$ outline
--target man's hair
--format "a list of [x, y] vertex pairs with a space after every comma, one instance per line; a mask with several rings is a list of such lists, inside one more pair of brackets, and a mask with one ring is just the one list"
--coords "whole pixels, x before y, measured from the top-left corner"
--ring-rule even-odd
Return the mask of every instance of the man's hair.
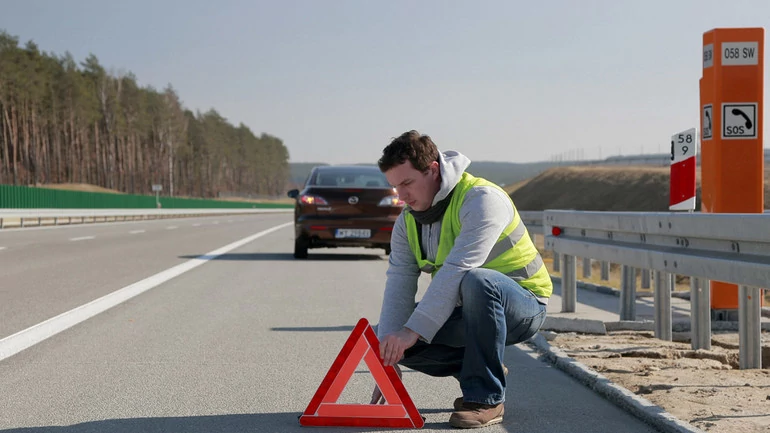
[[396, 166], [408, 161], [419, 171], [425, 171], [433, 161], [439, 161], [439, 152], [437, 147], [428, 135], [422, 135], [415, 130], [411, 130], [394, 139], [390, 144], [383, 149], [383, 156], [378, 160], [378, 165], [381, 171], [385, 172]]

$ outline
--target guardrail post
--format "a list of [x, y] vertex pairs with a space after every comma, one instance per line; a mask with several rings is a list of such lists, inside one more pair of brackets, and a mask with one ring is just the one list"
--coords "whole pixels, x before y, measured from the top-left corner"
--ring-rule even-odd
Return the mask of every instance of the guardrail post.
[[564, 269], [562, 273], [562, 308], [561, 312], [575, 312], [576, 308], [576, 274], [576, 257], [571, 255], [564, 255]]
[[553, 253], [553, 270], [556, 272], [560, 272], [560, 256], [562, 255], [557, 252], [555, 250]]
[[[662, 340], [672, 341], [672, 320], [670, 279], [668, 272], [658, 271], [655, 274], [654, 301], [654, 315], [655, 337]], [[648, 272], [648, 280], [649, 278], [649, 270]]]
[[587, 257], [583, 257], [582, 259], [583, 265], [583, 277], [585, 278], [589, 278], [591, 277], [592, 269], [591, 270], [592, 259]]
[[756, 287], [748, 287], [740, 284], [739, 289], [739, 365], [740, 369], [757, 369], [761, 368], [761, 324], [760, 320], [761, 314], [761, 290]]
[[601, 264], [601, 280], [604, 281], [608, 281], [609, 279], [610, 264], [606, 261], [602, 261]]
[[621, 273], [620, 310], [619, 314], [621, 321], [634, 321], [636, 317], [635, 300], [636, 302], [636, 291], [635, 284], [636, 280], [635, 275], [635, 268], [627, 265], [623, 265]]
[[[641, 288], [646, 288], [644, 289], [650, 288], [651, 278], [651, 271], [648, 269], [642, 269], [641, 272]], [[657, 284], [656, 287], [657, 289]]]
[[691, 315], [691, 345], [693, 350], [703, 349], [706, 350], [711, 350], [711, 323], [710, 300], [710, 288], [709, 281], [690, 276], [690, 283]]

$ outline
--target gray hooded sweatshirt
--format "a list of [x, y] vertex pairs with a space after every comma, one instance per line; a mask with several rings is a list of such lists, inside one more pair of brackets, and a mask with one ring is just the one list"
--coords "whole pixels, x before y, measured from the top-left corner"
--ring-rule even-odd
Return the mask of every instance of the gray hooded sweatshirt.
[[[460, 284], [466, 272], [482, 266], [491, 250], [504, 230], [514, 219], [514, 209], [508, 196], [501, 190], [487, 186], [475, 186], [468, 191], [460, 211], [461, 231], [443, 265], [436, 273], [416, 308], [415, 304], [420, 272], [416, 259], [409, 246], [404, 215], [410, 209], [406, 208], [394, 225], [391, 240], [391, 251], [383, 302], [377, 332], [380, 340], [386, 335], [406, 327], [419, 334], [422, 339], [430, 343], [437, 332], [460, 303]], [[433, 205], [445, 198], [458, 182], [471, 162], [467, 157], [456, 151], [447, 151], [440, 154], [439, 160], [441, 177], [441, 186], [433, 201]], [[426, 258], [433, 262], [437, 256], [441, 226], [441, 220], [431, 224], [422, 226], [422, 241]]]

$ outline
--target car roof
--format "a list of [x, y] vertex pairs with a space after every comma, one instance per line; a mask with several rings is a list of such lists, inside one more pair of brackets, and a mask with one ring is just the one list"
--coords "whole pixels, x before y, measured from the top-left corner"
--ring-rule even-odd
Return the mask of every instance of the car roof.
[[378, 166], [374, 165], [328, 165], [315, 167], [313, 171], [320, 173], [327, 173], [331, 172], [341, 174], [364, 174], [368, 173], [380, 175], [383, 175]]
[[339, 170], [343, 169], [358, 170], [364, 170], [368, 171], [375, 170], [379, 171], [379, 167], [376, 165], [368, 165], [342, 164], [337, 165], [324, 165], [315, 167], [316, 170]]

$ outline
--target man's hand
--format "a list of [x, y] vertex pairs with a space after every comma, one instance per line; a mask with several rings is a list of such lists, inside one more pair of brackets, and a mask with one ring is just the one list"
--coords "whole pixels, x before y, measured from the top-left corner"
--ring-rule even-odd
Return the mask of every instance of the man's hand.
[[[402, 377], [402, 373], [397, 363], [403, 357], [404, 351], [414, 345], [419, 337], [417, 333], [407, 328], [402, 328], [400, 331], [386, 335], [380, 343], [380, 355], [385, 366], [393, 365], [400, 379]], [[385, 404], [385, 399], [377, 386], [375, 386], [370, 404]]]
[[[370, 404], [385, 404], [386, 401], [381, 392], [377, 386], [375, 386]], [[400, 368], [397, 364], [394, 367], [399, 377], [402, 378], [402, 373]]]
[[405, 350], [413, 346], [418, 339], [419, 335], [410, 329], [404, 327], [399, 331], [385, 336], [380, 343], [380, 355], [383, 360], [383, 364], [386, 366], [396, 365], [399, 360], [403, 357]]

